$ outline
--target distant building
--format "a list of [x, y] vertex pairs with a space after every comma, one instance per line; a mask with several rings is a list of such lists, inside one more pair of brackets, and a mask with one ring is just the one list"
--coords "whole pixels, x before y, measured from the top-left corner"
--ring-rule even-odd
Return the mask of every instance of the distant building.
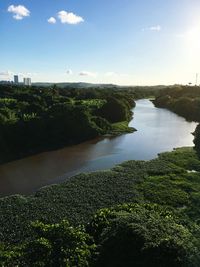
[[18, 75], [14, 75], [14, 83], [17, 84], [19, 83], [19, 79]]
[[24, 80], [24, 85], [29, 86], [31, 86], [31, 78], [26, 78], [22, 79]]

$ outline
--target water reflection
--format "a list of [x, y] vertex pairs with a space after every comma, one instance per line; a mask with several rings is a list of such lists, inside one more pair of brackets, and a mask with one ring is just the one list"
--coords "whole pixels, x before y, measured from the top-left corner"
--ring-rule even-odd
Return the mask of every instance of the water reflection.
[[44, 153], [6, 164], [0, 166], [0, 192], [1, 196], [18, 193], [26, 194], [34, 191], [42, 186], [63, 181], [65, 179], [70, 176], [83, 171], [92, 171], [110, 168], [116, 164], [126, 160], [137, 159], [147, 160], [155, 157], [159, 152], [171, 150], [176, 147], [193, 145], [193, 137], [191, 133], [195, 130], [196, 123], [192, 122], [188, 122], [184, 119], [171, 112], [164, 109], [155, 108], [149, 100], [138, 100], [137, 105], [134, 111], [134, 117], [129, 126], [135, 127], [138, 131], [133, 133], [111, 138], [107, 137], [103, 139], [99, 138], [74, 146], [69, 147], [55, 151]]

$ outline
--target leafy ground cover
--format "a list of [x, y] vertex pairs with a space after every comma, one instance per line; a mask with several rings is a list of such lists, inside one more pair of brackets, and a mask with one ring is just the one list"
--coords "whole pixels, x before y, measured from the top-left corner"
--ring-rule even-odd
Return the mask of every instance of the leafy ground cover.
[[[125, 203], [154, 203], [171, 206], [187, 216], [194, 221], [198, 221], [200, 217], [200, 212], [199, 208], [200, 200], [200, 175], [199, 170], [200, 162], [195, 151], [191, 148], [184, 148], [169, 152], [160, 154], [158, 158], [150, 161], [129, 161], [117, 166], [111, 170], [78, 175], [65, 182], [62, 184], [45, 187], [41, 189], [33, 195], [27, 197], [18, 195], [7, 197], [0, 199], [0, 240], [6, 242], [17, 243], [22, 241], [31, 237], [30, 222], [37, 220], [47, 223], [55, 223], [65, 219], [69, 220], [73, 225], [84, 224], [88, 223], [93, 215], [98, 209], [105, 208]], [[198, 172], [188, 172], [190, 169]]]
[[132, 127], [127, 126], [129, 125], [129, 122], [127, 121], [121, 121], [123, 122], [113, 123], [112, 125], [112, 129], [111, 127], [110, 134], [113, 135], [120, 135], [126, 133], [132, 133], [132, 132], [136, 131], [136, 129]]

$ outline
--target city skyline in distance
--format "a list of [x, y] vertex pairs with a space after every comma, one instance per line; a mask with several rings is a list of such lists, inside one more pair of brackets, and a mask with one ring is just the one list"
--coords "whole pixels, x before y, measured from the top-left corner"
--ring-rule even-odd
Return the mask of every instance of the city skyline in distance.
[[195, 83], [195, 75], [200, 72], [200, 56], [198, 52], [200, 45], [200, 2], [195, 0], [187, 1], [171, 0], [159, 4], [156, 0], [144, 1], [134, 1], [128, 0], [123, 2], [119, 0], [112, 0], [108, 3], [104, 0], [99, 3], [88, 1], [65, 1], [61, 0], [53, 3], [45, 0], [39, 5], [32, 0], [10, 1], [6, 0], [0, 3], [0, 22], [2, 26], [0, 32], [2, 39], [2, 48], [0, 52], [1, 61], [0, 66], [0, 80], [11, 80], [14, 74], [24, 77], [31, 77], [33, 82], [77, 82], [100, 83], [109, 83], [123, 85], [142, 85], [173, 84], [177, 83], [186, 84], [190, 82]]

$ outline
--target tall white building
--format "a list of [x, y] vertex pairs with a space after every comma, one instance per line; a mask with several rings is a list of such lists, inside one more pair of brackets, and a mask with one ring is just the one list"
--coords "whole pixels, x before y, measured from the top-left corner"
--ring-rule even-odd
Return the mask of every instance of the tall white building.
[[17, 84], [19, 83], [19, 79], [18, 75], [14, 75], [14, 83]]
[[29, 86], [31, 86], [31, 78], [26, 78], [22, 79], [24, 80], [24, 85]]

